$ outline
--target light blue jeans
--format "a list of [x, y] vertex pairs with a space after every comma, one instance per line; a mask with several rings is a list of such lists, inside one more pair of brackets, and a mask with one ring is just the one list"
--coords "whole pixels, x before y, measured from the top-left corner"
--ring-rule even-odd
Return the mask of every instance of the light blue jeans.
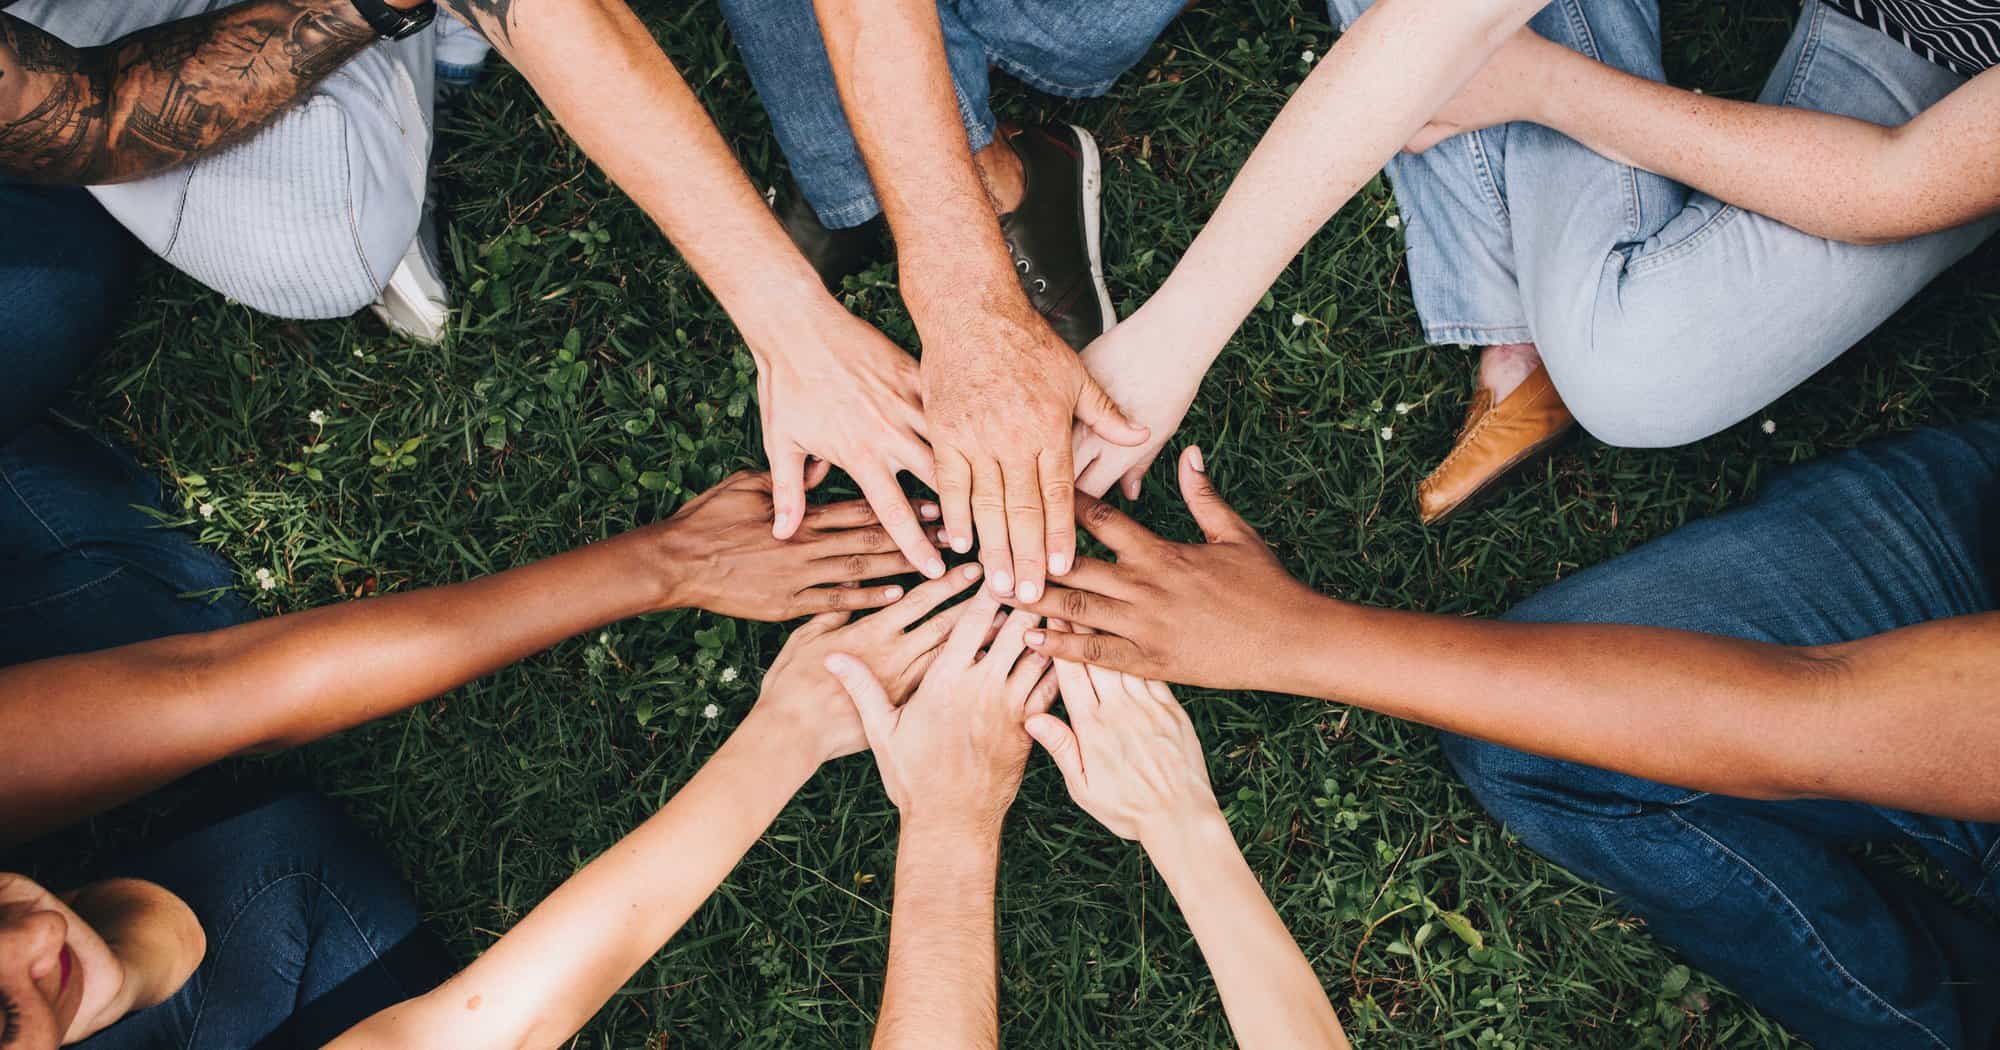
[[[1448, 139], [1422, 155], [1397, 157], [1387, 168], [1405, 222], [1413, 297], [1431, 342], [1486, 345], [1534, 341], [1565, 401], [1592, 435], [1614, 446], [1665, 447], [1700, 440], [1757, 412], [1857, 343], [1945, 268], [1971, 251], [2000, 224], [1999, 217], [1892, 245], [1856, 246], [1821, 239], [1594, 153], [1560, 133], [1532, 124], [1511, 124]], [[1962, 84], [1964, 79], [1813, 0], [1806, 0], [1793, 36], [1763, 90], [1760, 101], [1843, 114], [1885, 125], [1900, 125]], [[1636, 75], [1663, 80], [1657, 0], [1557, 0], [1530, 23], [1543, 36]], [[1343, 28], [1357, 18], [1369, 0], [1331, 0], [1332, 17]]]
[[[1101, 96], [1142, 57], [1186, 0], [1105, 0], [1084, 4], [1059, 0], [940, 0], [939, 15], [958, 106], [973, 151], [991, 142], [996, 122], [989, 100], [989, 69], [997, 66], [1039, 91], [1070, 98]], [[844, 113], [811, 0], [722, 0], [722, 7], [796, 182], [824, 225], [834, 229], [860, 225], [881, 212], [873, 187]]]

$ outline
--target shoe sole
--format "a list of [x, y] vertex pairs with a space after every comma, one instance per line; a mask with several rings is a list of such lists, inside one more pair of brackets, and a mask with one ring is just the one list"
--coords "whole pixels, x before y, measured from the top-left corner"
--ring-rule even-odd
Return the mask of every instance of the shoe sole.
[[1079, 141], [1082, 163], [1082, 203], [1084, 231], [1091, 279], [1100, 307], [1104, 331], [1109, 331], [1118, 319], [1103, 273], [1101, 246], [1102, 228], [1101, 205], [1102, 176], [1099, 150], [1093, 136], [1083, 128], [1071, 126]]
[[1486, 480], [1432, 518], [1419, 520], [1426, 527], [1438, 526], [1446, 523], [1464, 511], [1471, 509], [1478, 499], [1489, 492], [1510, 474], [1530, 460], [1537, 457], [1571, 434], [1575, 427], [1571, 424], [1555, 434], [1526, 448], [1493, 472]]

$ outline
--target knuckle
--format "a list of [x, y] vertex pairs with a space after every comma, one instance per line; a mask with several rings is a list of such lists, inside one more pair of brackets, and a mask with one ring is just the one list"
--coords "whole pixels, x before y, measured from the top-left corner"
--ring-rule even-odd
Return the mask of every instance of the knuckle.
[[1045, 502], [1054, 503], [1067, 502], [1073, 499], [1075, 488], [1073, 482], [1059, 478], [1044, 482], [1042, 486], [1042, 492]]
[[1093, 527], [1101, 527], [1107, 524], [1112, 520], [1114, 512], [1112, 507], [1108, 503], [1100, 502], [1094, 502], [1085, 510], [1084, 519], [1086, 524]]
[[878, 525], [868, 527], [862, 530], [859, 537], [864, 547], [870, 550], [884, 550], [892, 548], [895, 543], [885, 527]]
[[844, 575], [849, 578], [859, 579], [867, 574], [867, 561], [861, 554], [852, 554], [844, 557], [841, 562], [841, 568]]
[[1101, 635], [1088, 635], [1084, 637], [1083, 652], [1086, 662], [1095, 663], [1100, 663], [1109, 658], [1111, 648], [1107, 639]]
[[1073, 590], [1062, 590], [1059, 605], [1064, 619], [1080, 619], [1089, 613], [1090, 599], [1085, 592]]

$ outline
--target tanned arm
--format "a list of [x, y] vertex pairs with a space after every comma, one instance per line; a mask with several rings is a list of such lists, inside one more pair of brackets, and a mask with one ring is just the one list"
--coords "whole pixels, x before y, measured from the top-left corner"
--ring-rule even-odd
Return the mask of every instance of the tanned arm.
[[1523, 30], [1510, 41], [1410, 147], [1419, 150], [1449, 135], [1517, 119], [1552, 127], [1612, 159], [1669, 177], [1734, 205], [1778, 219], [1809, 234], [1855, 243], [1887, 243], [1945, 229], [2000, 211], [2000, 69], [1980, 74], [1902, 126], [1890, 127], [1807, 109], [1719, 99], [1636, 77]]
[[224, 757], [297, 745], [412, 706], [583, 631], [644, 612], [690, 606], [768, 621], [833, 609], [875, 607], [895, 600], [900, 590], [836, 585], [908, 572], [907, 560], [888, 546], [867, 507], [857, 502], [816, 508], [799, 539], [783, 542], [769, 536], [770, 487], [764, 475], [740, 475], [695, 500], [673, 519], [530, 565], [469, 582], [314, 609], [217, 630], [0, 669], [0, 845], [18, 841], [130, 799]]
[[1970, 820], [2000, 820], [2000, 777], [1962, 775], [2000, 749], [2000, 612], [1938, 620], [1835, 646], [1794, 647], [1646, 626], [1498, 622], [1373, 608], [1322, 597], [1292, 579], [1253, 530], [1215, 493], [1193, 448], [1181, 460], [1181, 484], [1207, 543], [1168, 544], [1104, 503], [1088, 504], [1085, 523], [1119, 555], [1116, 566], [1087, 561], [1067, 589], [1030, 608], [1106, 633], [1082, 635], [1051, 630], [1030, 640], [1039, 652], [1213, 688], [1267, 690], [1341, 701], [1507, 746], [1692, 789], [1753, 798], [1835, 798]]
[[101, 47], [75, 48], [21, 20], [0, 14], [0, 174], [28, 181], [64, 184], [97, 184], [135, 179], [158, 173], [245, 138], [305, 95], [321, 79], [376, 39], [349, 0], [252, 0], [237, 6], [152, 27]]

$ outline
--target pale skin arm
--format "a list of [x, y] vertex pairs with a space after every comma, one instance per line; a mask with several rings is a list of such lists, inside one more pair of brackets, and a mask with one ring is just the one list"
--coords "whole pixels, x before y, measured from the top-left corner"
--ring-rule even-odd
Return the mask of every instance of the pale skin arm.
[[935, 452], [937, 489], [945, 527], [955, 551], [970, 551], [976, 534], [990, 589], [997, 595], [1039, 596], [1049, 576], [1061, 576], [1074, 560], [1072, 418], [1115, 445], [1143, 442], [1147, 431], [1128, 422], [1033, 306], [1021, 287], [958, 113], [936, 6], [931, 0], [818, 0], [816, 8], [845, 110], [896, 240], [904, 297], [923, 340], [922, 376], [928, 432]]
[[945, 569], [897, 486], [901, 470], [931, 483], [933, 460], [926, 436], [916, 360], [831, 298], [747, 177], [693, 92], [640, 20], [622, 0], [443, 0], [443, 4], [475, 25], [525, 78], [580, 147], [651, 216], [723, 305], [759, 364], [759, 403], [776, 491], [775, 535], [788, 538], [798, 529], [805, 507], [809, 455], [848, 470], [906, 556], [929, 578]]
[[1413, 143], [1420, 150], [1448, 135], [1515, 120], [1534, 122], [1559, 130], [1606, 157], [1672, 178], [1726, 202], [1828, 239], [1867, 244], [1893, 242], [1959, 225], [2000, 211], [2000, 69], [1980, 74], [1899, 128], [1811, 110], [1713, 98], [1627, 74], [1523, 29]]
[[1056, 665], [1069, 724], [1047, 713], [1031, 718], [1026, 727], [1051, 755], [1075, 801], [1116, 835], [1140, 842], [1171, 889], [1211, 970], [1238, 1045], [1246, 1050], [1346, 1050], [1349, 1044], [1322, 985], [1239, 850], [1210, 786], [1204, 753], [1189, 718], [1163, 683], [1062, 660]]
[[1115, 446], [1080, 431], [1074, 438], [1081, 490], [1098, 495], [1122, 480], [1127, 496], [1137, 496], [1139, 478], [1182, 419], [1205, 373], [1244, 319], [1317, 230], [1398, 152], [1504, 40], [1544, 5], [1533, 0], [1380, 0], [1347, 30], [1281, 110], [1174, 271], [1145, 305], [1085, 351], [1091, 373], [1151, 436]]
[[1693, 789], [1751, 798], [1833, 798], [1971, 820], [2000, 820], [2000, 778], [1964, 776], [2000, 747], [2000, 612], [1938, 620], [1835, 646], [1793, 647], [1642, 626], [1497, 622], [1372, 608], [1318, 596], [1291, 578], [1252, 529], [1220, 499], [1191, 448], [1181, 462], [1181, 484], [1207, 543], [1167, 544], [1103, 503], [1086, 505], [1085, 525], [1119, 555], [1117, 565], [1085, 561], [1064, 589], [1029, 607], [1106, 633], [1085, 635], [1048, 631], [1029, 638], [1045, 654], [1208, 687], [1265, 690], [1345, 702], [1511, 747]]
[[998, 871], [999, 829], [968, 828], [955, 821], [905, 822], [899, 836], [890, 947], [883, 1002], [872, 1046], [880, 1050], [952, 1046], [973, 1049], [998, 1047], [997, 950], [995, 935], [995, 891]]
[[696, 500], [673, 519], [530, 565], [463, 583], [314, 609], [221, 629], [0, 669], [0, 842], [15, 842], [113, 806], [225, 757], [294, 746], [407, 708], [584, 631], [647, 611], [690, 606], [774, 621], [836, 608], [868, 608], [893, 602], [899, 593], [885, 587], [845, 588], [831, 584], [898, 574], [908, 569], [859, 502], [816, 508], [803, 539], [779, 542], [768, 534], [769, 482], [761, 475], [739, 475]]

